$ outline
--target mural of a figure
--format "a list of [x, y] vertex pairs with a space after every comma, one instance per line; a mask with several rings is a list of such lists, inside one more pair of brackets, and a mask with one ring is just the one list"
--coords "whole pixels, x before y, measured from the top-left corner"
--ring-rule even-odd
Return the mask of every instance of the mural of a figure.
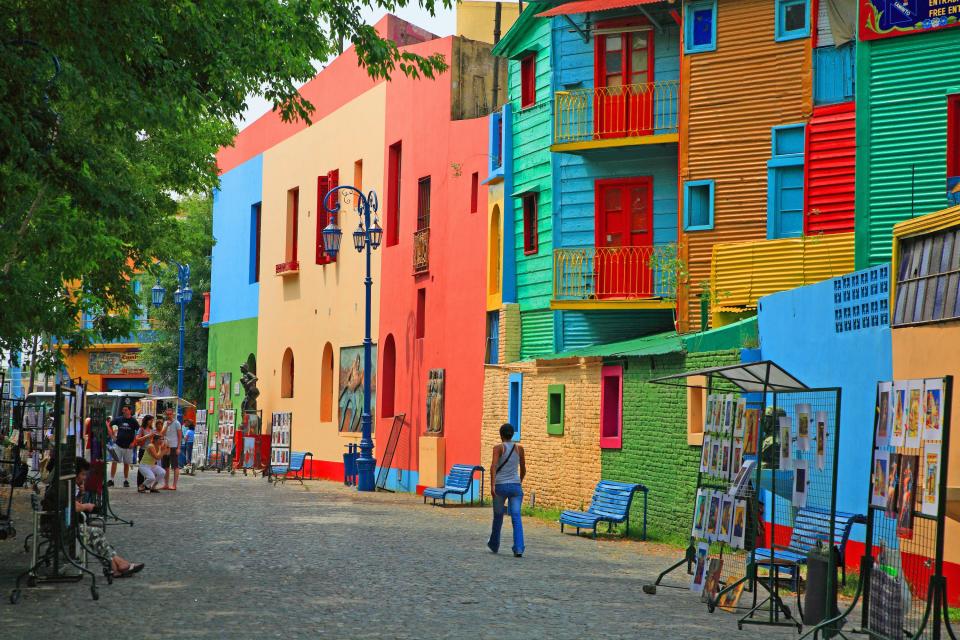
[[341, 347], [339, 371], [339, 389], [338, 398], [339, 420], [339, 432], [357, 432], [361, 430], [361, 421], [363, 410], [363, 388], [365, 375], [370, 374], [371, 398], [371, 415], [375, 415], [375, 407], [377, 354], [376, 345], [373, 345], [371, 356], [372, 371], [364, 372], [363, 355], [363, 347]]
[[250, 369], [247, 363], [240, 364], [241, 378], [240, 382], [244, 390], [244, 398], [242, 402], [242, 408], [245, 412], [257, 410], [257, 399], [260, 393], [256, 385], [258, 378]]

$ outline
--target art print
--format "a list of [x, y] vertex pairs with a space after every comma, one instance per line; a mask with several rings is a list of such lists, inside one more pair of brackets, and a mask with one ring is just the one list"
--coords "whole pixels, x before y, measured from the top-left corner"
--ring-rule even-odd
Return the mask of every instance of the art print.
[[733, 448], [733, 451], [730, 469], [730, 475], [732, 476], [735, 471], [740, 469], [743, 461], [743, 446], [741, 440], [735, 440]]
[[231, 391], [232, 379], [232, 372], [224, 372], [220, 374], [220, 380], [218, 393], [219, 405], [222, 408], [232, 408], [232, 395]]
[[746, 408], [746, 398], [741, 397], [736, 400], [736, 410], [734, 426], [734, 438], [743, 438], [744, 434], [744, 420]]
[[728, 479], [730, 474], [730, 469], [731, 447], [730, 443], [725, 441], [722, 446], [721, 453], [721, 459], [719, 467], [719, 470], [721, 478]]
[[727, 591], [721, 596], [717, 606], [722, 610], [729, 613], [736, 613], [738, 604], [743, 592], [746, 582], [747, 581], [741, 581], [740, 583]]
[[706, 529], [704, 537], [711, 541], [716, 540], [719, 530], [719, 524], [722, 495], [718, 493], [715, 493], [710, 496], [710, 502]]
[[934, 517], [938, 516], [939, 501], [941, 457], [941, 442], [930, 442], [925, 444], [922, 459], [922, 466], [923, 488], [921, 506], [921, 513]]
[[900, 478], [899, 482], [897, 534], [901, 539], [913, 539], [914, 506], [916, 497], [919, 455], [901, 455], [901, 461]]
[[705, 435], [703, 441], [701, 450], [700, 473], [707, 473], [709, 470], [709, 461], [711, 448], [712, 438], [710, 435]]
[[885, 447], [889, 444], [890, 438], [890, 399], [892, 386], [890, 382], [881, 382], [878, 386], [878, 397], [875, 436], [875, 443], [876, 447], [881, 448]]
[[723, 408], [723, 395], [717, 394], [715, 396], [711, 421], [713, 432], [718, 432], [722, 430]]
[[922, 421], [923, 427], [923, 437], [926, 442], [942, 441], [942, 423], [944, 396], [943, 391], [943, 380], [939, 378], [925, 380], [923, 403], [922, 407], [923, 411]]
[[736, 500], [733, 512], [733, 521], [730, 539], [731, 548], [739, 549], [745, 548], [746, 524], [747, 504], [747, 500]]
[[827, 444], [827, 412], [820, 411], [815, 413], [816, 433], [816, 438], [815, 457], [817, 470], [822, 471], [825, 469], [825, 465]]
[[744, 444], [743, 451], [745, 456], [757, 456], [758, 434], [760, 410], [755, 409], [746, 409], [744, 415]]
[[793, 506], [801, 509], [806, 507], [806, 503], [809, 479], [808, 474], [808, 460], [794, 460], [794, 467]]
[[216, 381], [217, 379], [217, 375], [215, 371], [208, 371], [207, 388], [209, 390], [215, 390], [217, 387]]
[[375, 408], [377, 372], [377, 347], [373, 344], [371, 358], [371, 372], [364, 371], [364, 346], [342, 347], [340, 351], [338, 398], [339, 419], [338, 428], [340, 432], [359, 432], [361, 428], [361, 418], [363, 413], [364, 393], [364, 379], [368, 373], [370, 377], [371, 401], [370, 412], [371, 416], [376, 415]]
[[721, 443], [714, 439], [711, 443], [710, 475], [717, 477], [719, 475], [720, 455]]
[[896, 453], [890, 453], [889, 459], [887, 475], [885, 515], [891, 519], [896, 519], [898, 514], [899, 481], [900, 475], [901, 455]]
[[690, 590], [696, 593], [702, 593], [704, 585], [709, 549], [709, 542], [701, 542], [698, 546], [696, 552], [696, 562], [691, 581]]
[[703, 526], [707, 509], [707, 505], [709, 502], [709, 496], [707, 490], [699, 489], [696, 498], [692, 532], [692, 538], [698, 538], [703, 537]]
[[788, 470], [792, 468], [792, 422], [790, 416], [781, 416], [778, 421], [779, 425], [779, 468], [782, 470]]
[[721, 575], [723, 564], [723, 559], [718, 557], [710, 559], [704, 582], [703, 592], [700, 599], [705, 602], [711, 602], [715, 600], [716, 596], [720, 589]]
[[716, 400], [715, 394], [709, 394], [708, 397], [706, 409], [704, 415], [704, 433], [711, 433], [714, 428], [713, 415], [714, 407]]
[[734, 499], [730, 495], [725, 495], [722, 499], [720, 517], [720, 527], [717, 538], [720, 541], [729, 543], [732, 526]]
[[733, 423], [736, 404], [735, 399], [733, 394], [727, 394], [725, 401], [725, 411], [724, 432], [729, 433], [733, 428]]
[[900, 447], [904, 446], [905, 437], [906, 415], [907, 382], [898, 381], [893, 384], [893, 421], [891, 427], [890, 445], [894, 447]]
[[752, 459], [748, 459], [743, 461], [737, 473], [734, 478], [728, 491], [731, 496], [742, 495], [748, 487], [753, 474], [754, 468], [756, 464], [756, 460]]
[[215, 411], [215, 396], [212, 395], [208, 397], [208, 401], [207, 410], [209, 414], [213, 414]]
[[905, 439], [904, 446], [907, 448], [915, 449], [920, 447], [921, 431], [921, 408], [924, 384], [922, 380], [910, 380], [908, 387], [908, 405], [907, 422], [905, 432]]
[[255, 467], [256, 457], [256, 438], [252, 437], [243, 437], [243, 450], [242, 467], [245, 469], [252, 469]]
[[811, 404], [795, 404], [795, 411], [797, 418], [797, 449], [804, 452], [809, 450], [811, 413]]
[[889, 465], [889, 455], [886, 451], [876, 450], [874, 453], [873, 465], [872, 484], [871, 505], [880, 508], [886, 508], [887, 504], [887, 480]]

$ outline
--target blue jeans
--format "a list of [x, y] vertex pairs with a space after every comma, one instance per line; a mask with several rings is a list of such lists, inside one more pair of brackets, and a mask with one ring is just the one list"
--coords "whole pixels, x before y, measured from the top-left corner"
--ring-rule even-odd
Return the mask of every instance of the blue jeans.
[[523, 496], [522, 486], [518, 483], [496, 484], [496, 495], [493, 500], [493, 519], [492, 530], [488, 545], [492, 551], [497, 552], [500, 546], [500, 539], [504, 516], [506, 503], [509, 509], [513, 532], [513, 552], [522, 554], [524, 550], [524, 544], [521, 511]]

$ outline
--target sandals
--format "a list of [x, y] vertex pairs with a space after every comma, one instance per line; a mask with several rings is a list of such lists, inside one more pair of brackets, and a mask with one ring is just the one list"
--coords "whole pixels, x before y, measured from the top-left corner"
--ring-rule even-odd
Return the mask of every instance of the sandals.
[[114, 572], [113, 575], [114, 578], [122, 578], [129, 577], [143, 569], [145, 565], [142, 563], [130, 563], [127, 569], [121, 572]]
[[142, 494], [148, 492], [148, 490], [145, 485], [141, 485], [137, 487], [137, 492]]

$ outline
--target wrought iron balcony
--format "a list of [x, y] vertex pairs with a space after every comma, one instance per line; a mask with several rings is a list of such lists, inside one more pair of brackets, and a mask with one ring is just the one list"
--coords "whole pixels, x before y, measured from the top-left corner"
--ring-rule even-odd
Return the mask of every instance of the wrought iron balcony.
[[414, 237], [413, 266], [415, 274], [423, 273], [429, 271], [429, 241], [430, 231], [428, 227], [415, 232]]
[[295, 260], [277, 264], [275, 270], [275, 274], [279, 276], [285, 276], [297, 274], [299, 271], [299, 262]]
[[655, 82], [607, 87], [588, 88], [556, 92], [554, 103], [554, 151], [586, 149], [592, 147], [624, 146], [675, 141], [678, 130], [679, 96], [680, 81], [659, 81]]
[[676, 288], [680, 270], [676, 243], [651, 246], [643, 246], [555, 249], [554, 254], [554, 280], [553, 307], [562, 308], [568, 303], [580, 303], [584, 302], [621, 304], [630, 301], [646, 301], [651, 308], [669, 307], [676, 295]]

